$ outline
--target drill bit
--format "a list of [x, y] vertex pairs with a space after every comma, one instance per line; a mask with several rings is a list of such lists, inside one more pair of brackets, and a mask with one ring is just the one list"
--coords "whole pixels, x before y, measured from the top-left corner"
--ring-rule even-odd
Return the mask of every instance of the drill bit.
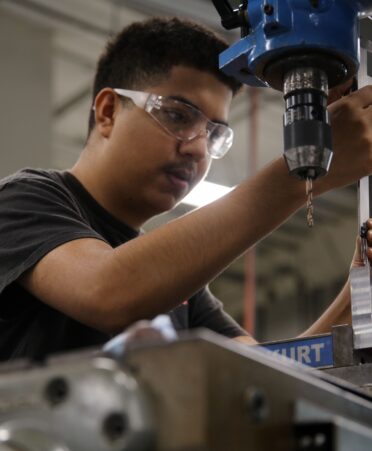
[[314, 219], [313, 215], [314, 211], [313, 204], [313, 183], [311, 178], [307, 178], [306, 181], [306, 191], [307, 201], [306, 205], [307, 209], [307, 223], [310, 228], [314, 226]]

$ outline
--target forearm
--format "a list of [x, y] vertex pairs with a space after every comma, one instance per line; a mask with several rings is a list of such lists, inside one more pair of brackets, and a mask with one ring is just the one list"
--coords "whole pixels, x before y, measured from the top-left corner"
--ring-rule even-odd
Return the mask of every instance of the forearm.
[[18, 280], [23, 287], [45, 303], [88, 326], [112, 333], [118, 332], [137, 320], [148, 318], [170, 310], [190, 297], [216, 276], [236, 258], [275, 228], [302, 205], [305, 196], [303, 184], [289, 175], [283, 160], [277, 160], [252, 179], [242, 184], [223, 198], [113, 249], [110, 245], [100, 240], [89, 238], [70, 241], [52, 250]]
[[350, 285], [348, 281], [333, 302], [319, 318], [304, 332], [299, 336], [308, 336], [331, 332], [332, 325], [351, 324], [350, 292]]
[[251, 336], [247, 336], [249, 335], [245, 336], [240, 336], [233, 338], [233, 340], [239, 343], [249, 345], [255, 345], [259, 343]]
[[[119, 319], [122, 315], [119, 309], [125, 309], [131, 321], [150, 316], [168, 310], [189, 297], [221, 272], [229, 263], [275, 228], [301, 206], [305, 197], [303, 184], [290, 176], [283, 161], [279, 160], [266, 168], [256, 177], [244, 183], [220, 200], [189, 214], [121, 246], [114, 250], [110, 263], [106, 266], [103, 291], [109, 295], [110, 302], [116, 311]], [[125, 302], [121, 301], [124, 287], [128, 287]]]
[[[319, 318], [305, 331], [298, 336], [300, 337], [311, 336], [330, 332], [333, 325], [350, 324], [351, 322], [350, 293], [350, 285], [348, 281], [333, 302]], [[241, 343], [250, 345], [258, 343], [252, 336], [243, 336], [233, 339]]]

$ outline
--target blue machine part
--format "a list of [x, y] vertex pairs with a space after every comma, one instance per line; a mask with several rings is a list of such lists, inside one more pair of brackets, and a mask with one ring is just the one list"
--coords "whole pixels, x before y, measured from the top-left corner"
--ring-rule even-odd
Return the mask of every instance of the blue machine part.
[[333, 366], [334, 361], [333, 356], [333, 339], [331, 334], [326, 335], [306, 338], [299, 340], [292, 340], [260, 345], [263, 347], [281, 356], [287, 357], [306, 365], [315, 368]]
[[331, 80], [330, 87], [341, 83], [355, 74], [358, 68], [358, 15], [372, 6], [372, 0], [319, 0], [315, 2], [308, 0], [248, 0], [247, 13], [249, 25], [249, 34], [234, 44], [220, 55], [220, 68], [226, 73], [249, 85], [256, 86], [269, 86], [282, 91], [281, 80], [272, 80], [267, 74], [268, 65], [287, 56], [309, 52], [317, 52], [336, 59], [343, 63], [345, 68], [344, 73], [335, 80]]

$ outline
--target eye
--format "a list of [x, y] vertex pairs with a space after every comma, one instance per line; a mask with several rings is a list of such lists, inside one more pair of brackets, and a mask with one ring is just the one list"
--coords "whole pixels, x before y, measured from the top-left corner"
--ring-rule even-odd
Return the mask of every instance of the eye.
[[175, 124], [181, 125], [184, 124], [189, 124], [190, 122], [190, 116], [187, 112], [180, 109], [172, 108], [163, 108], [163, 116], [169, 121]]
[[212, 140], [217, 140], [223, 136], [224, 134], [224, 129], [220, 126], [214, 126], [212, 130], [210, 131], [209, 138]]

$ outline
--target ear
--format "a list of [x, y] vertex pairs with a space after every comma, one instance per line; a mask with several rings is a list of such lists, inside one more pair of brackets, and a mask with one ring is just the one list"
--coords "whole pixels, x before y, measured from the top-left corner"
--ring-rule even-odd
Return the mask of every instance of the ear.
[[119, 110], [120, 104], [118, 97], [111, 88], [103, 88], [97, 95], [95, 99], [94, 110], [95, 108], [95, 118], [96, 128], [100, 135], [105, 138], [109, 138], [115, 121], [116, 116]]

